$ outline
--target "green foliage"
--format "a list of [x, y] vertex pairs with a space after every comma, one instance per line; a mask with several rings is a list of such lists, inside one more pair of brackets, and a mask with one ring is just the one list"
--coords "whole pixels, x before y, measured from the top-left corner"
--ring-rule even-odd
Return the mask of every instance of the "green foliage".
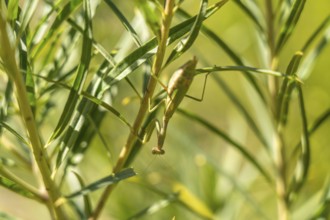
[[[1, 206], [0, 219], [25, 219], [39, 218], [40, 205], [49, 213], [44, 219], [279, 219], [328, 219], [330, 214], [328, 169], [329, 145], [330, 141], [327, 132], [329, 127], [330, 109], [328, 62], [323, 59], [329, 55], [330, 15], [328, 11], [313, 11], [317, 6], [325, 9], [330, 7], [328, 2], [309, 2], [304, 0], [278, 1], [227, 0], [209, 1], [148, 0], [126, 1], [107, 0], [103, 1], [78, 0], [72, 1], [13, 1], [2, 1], [0, 6], [0, 180]], [[165, 81], [184, 63], [194, 56], [198, 59], [198, 67], [193, 71], [194, 81], [186, 97], [198, 94], [199, 77], [210, 76], [206, 86], [205, 99], [198, 104], [186, 98], [175, 106], [175, 114], [170, 116], [167, 132], [160, 134], [152, 131], [153, 124], [165, 114], [160, 104], [165, 99], [171, 100]], [[9, 201], [14, 192], [24, 201], [35, 201], [18, 213]], [[151, 156], [151, 149], [156, 146], [157, 138], [165, 142], [166, 155]], [[186, 93], [185, 82], [180, 82], [183, 88], [180, 94]], [[149, 112], [150, 106], [159, 106], [155, 111]]]

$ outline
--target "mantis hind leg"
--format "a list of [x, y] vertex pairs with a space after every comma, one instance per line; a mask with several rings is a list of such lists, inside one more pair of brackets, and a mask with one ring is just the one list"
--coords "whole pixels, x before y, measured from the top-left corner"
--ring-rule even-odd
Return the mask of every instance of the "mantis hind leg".
[[205, 76], [203, 88], [201, 97], [199, 98], [194, 97], [186, 94], [185, 96], [199, 102], [203, 101], [204, 97], [205, 91], [207, 80], [208, 75], [212, 72], [210, 72], [205, 75]]

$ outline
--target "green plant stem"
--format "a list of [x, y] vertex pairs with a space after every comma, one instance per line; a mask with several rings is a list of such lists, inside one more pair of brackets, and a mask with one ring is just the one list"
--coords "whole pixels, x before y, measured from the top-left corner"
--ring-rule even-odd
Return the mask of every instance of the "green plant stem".
[[15, 175], [11, 172], [5, 168], [1, 165], [0, 166], [0, 172], [1, 176], [5, 177], [19, 185], [26, 190], [30, 192], [30, 193], [34, 195], [34, 199], [36, 199], [36, 201], [42, 202], [45, 200], [46, 196], [37, 190], [37, 189], [26, 182], [22, 180], [22, 179]]
[[275, 131], [273, 142], [274, 152], [274, 161], [276, 168], [276, 174], [275, 181], [276, 185], [277, 203], [278, 216], [278, 220], [288, 220], [289, 218], [289, 212], [287, 198], [287, 189], [286, 172], [285, 153], [284, 144], [281, 136], [281, 132], [279, 129], [278, 132]]
[[9, 33], [7, 32], [6, 23], [1, 13], [0, 15], [0, 21], [1, 53], [1, 57], [3, 62], [3, 66], [5, 70], [8, 75], [14, 82], [16, 90], [16, 96], [24, 123], [30, 139], [30, 144], [35, 161], [39, 169], [41, 176], [43, 180], [44, 187], [48, 194], [49, 198], [46, 199], [48, 207], [52, 207], [52, 209], [55, 213], [57, 219], [66, 219], [66, 216], [62, 206], [56, 206], [55, 203], [61, 196], [55, 184], [51, 178], [51, 172], [50, 167], [48, 163], [48, 158], [46, 153], [41, 143], [37, 127], [31, 107], [28, 100], [28, 97], [25, 85], [23, 81], [23, 78], [19, 71], [15, 57], [16, 57], [15, 49], [10, 42], [9, 37]]
[[[113, 173], [116, 173], [122, 170], [132, 150], [133, 145], [137, 139], [138, 135], [137, 135], [142, 125], [144, 119], [148, 111], [149, 107], [149, 100], [151, 100], [158, 81], [154, 78], [158, 77], [161, 70], [164, 59], [167, 41], [169, 33], [170, 25], [172, 20], [175, 3], [175, 0], [167, 0], [165, 6], [163, 17], [163, 22], [161, 26], [160, 37], [157, 50], [155, 59], [153, 63], [152, 69], [152, 73], [155, 77], [150, 76], [146, 91], [141, 101], [141, 104], [135, 120], [131, 131], [128, 137], [125, 145], [122, 149], [116, 164], [113, 169]], [[103, 193], [97, 205], [93, 214], [89, 219], [91, 220], [97, 219], [105, 204], [109, 196], [115, 187], [117, 185], [113, 184], [108, 186]]]
[[[277, 198], [277, 202], [278, 220], [289, 220], [289, 211], [287, 197], [286, 167], [285, 154], [285, 148], [282, 136], [282, 127], [279, 120], [277, 122], [277, 129], [274, 129], [273, 140], [273, 160], [275, 165], [276, 173], [275, 181]], [[275, 35], [276, 37], [275, 28], [275, 14], [273, 6], [273, 2], [270, 0], [265, 0], [266, 9], [267, 31], [267, 39], [270, 56], [269, 57], [269, 61], [270, 69], [275, 70], [277, 69], [278, 62], [277, 59], [278, 54], [276, 54], [275, 49]], [[273, 115], [272, 115], [276, 120], [278, 113], [276, 112], [278, 103], [277, 100], [279, 88], [279, 82], [277, 78], [269, 75], [268, 80], [268, 87], [270, 94], [271, 100], [270, 102]]]

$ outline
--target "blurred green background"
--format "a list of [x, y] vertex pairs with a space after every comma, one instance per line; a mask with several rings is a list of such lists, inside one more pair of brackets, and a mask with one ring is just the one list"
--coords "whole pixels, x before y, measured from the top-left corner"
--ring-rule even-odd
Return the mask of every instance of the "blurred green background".
[[[191, 201], [191, 205], [201, 207], [203, 213], [213, 212], [216, 219], [268, 219], [276, 219], [276, 206], [275, 185], [267, 183], [254, 167], [246, 160], [242, 154], [225, 141], [199, 124], [185, 117], [177, 112], [170, 122], [165, 144], [166, 155], [160, 156], [151, 155], [151, 148], [157, 144], [156, 132], [152, 136], [150, 142], [145, 144], [131, 166], [136, 170], [138, 176], [120, 183], [110, 198], [107, 207], [103, 212], [101, 219], [127, 219], [149, 206], [154, 205], [157, 212], [143, 216], [141, 219], [185, 219], [205, 219], [188, 210], [186, 205], [179, 202], [165, 203], [176, 190], [183, 192], [187, 191], [186, 199]], [[181, 105], [182, 109], [188, 110], [210, 122], [248, 149], [269, 172], [273, 173], [269, 156], [231, 101], [216, 82], [213, 75], [218, 75], [227, 83], [260, 126], [262, 131], [267, 134], [270, 122], [266, 114], [268, 110], [261, 110], [260, 101], [240, 72], [215, 72], [208, 78], [204, 100], [199, 102], [186, 98]], [[235, 3], [229, 2], [214, 15], [205, 21], [205, 25], [219, 35], [249, 66], [268, 69], [267, 58], [256, 33], [256, 27], [238, 7]], [[98, 134], [93, 140], [79, 168], [81, 174], [88, 184], [109, 174], [130, 130], [116, 116], [107, 112], [99, 132], [110, 149], [111, 155], [106, 150]], [[312, 210], [320, 195], [320, 191], [329, 175], [330, 140], [329, 136], [330, 124], [329, 119], [311, 138], [311, 164], [308, 179], [293, 208], [295, 219], [303, 219], [306, 211]], [[318, 58], [310, 75], [303, 80], [303, 89], [308, 122], [313, 123], [330, 105], [330, 48], [328, 45]], [[295, 52], [299, 51], [309, 37], [318, 26], [330, 13], [330, 0], [306, 1], [305, 8], [293, 35], [285, 46], [278, 59], [278, 71], [285, 72], [286, 68]], [[136, 48], [118, 19], [105, 3], [101, 2], [96, 10], [93, 22], [94, 39], [109, 51], [118, 51], [117, 58], [120, 59]], [[198, 68], [209, 67], [214, 65], [223, 66], [236, 65], [221, 48], [201, 33], [193, 47], [184, 55], [163, 70], [161, 81], [165, 83], [174, 71], [194, 55], [199, 59]], [[0, 188], [0, 211], [7, 212], [23, 219], [48, 219], [49, 215], [45, 207]], [[131, 124], [136, 116], [139, 103], [137, 98], [125, 105], [123, 101], [136, 95], [126, 82], [121, 81], [113, 88], [114, 92], [113, 105]], [[300, 121], [298, 114], [297, 94], [293, 95], [285, 138], [290, 149], [286, 149], [288, 161], [292, 160], [291, 156], [300, 134]], [[133, 0], [120, 1], [114, 0], [115, 4], [137, 29], [138, 34], [146, 41], [152, 37], [142, 23], [136, 24], [138, 13]], [[53, 97], [57, 105], [41, 128], [45, 140], [55, 127], [63, 105], [61, 99], [67, 95], [68, 91], [62, 90]], [[202, 91], [204, 76], [199, 74], [195, 80], [188, 94], [199, 98]], [[136, 87], [142, 92], [144, 68], [139, 68], [129, 77]], [[182, 3], [182, 8], [192, 14], [197, 14], [200, 0], [187, 0]], [[101, 57], [94, 59], [91, 68], [91, 72], [97, 68], [101, 61]], [[96, 202], [102, 190], [91, 193]], [[173, 21], [174, 25], [182, 21], [182, 17], [178, 16]], [[266, 83], [267, 77], [259, 75], [258, 80]], [[168, 47], [167, 56], [175, 44]], [[161, 119], [163, 110], [161, 110], [157, 118]], [[256, 1], [263, 6], [265, 1]], [[209, 1], [210, 6], [218, 1]], [[44, 9], [41, 2], [40, 10]], [[37, 13], [34, 19], [38, 20]]]

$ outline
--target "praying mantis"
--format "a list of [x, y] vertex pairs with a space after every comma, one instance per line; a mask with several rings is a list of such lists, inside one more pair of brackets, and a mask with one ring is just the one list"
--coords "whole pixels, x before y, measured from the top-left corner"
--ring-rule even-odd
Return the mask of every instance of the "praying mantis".
[[164, 113], [162, 120], [162, 125], [156, 120], [156, 125], [158, 142], [156, 147], [152, 148], [152, 154], [161, 155], [165, 153], [163, 147], [166, 135], [167, 128], [169, 121], [177, 109], [184, 97], [187, 96], [196, 100], [201, 101], [203, 97], [205, 89], [206, 78], [205, 77], [204, 87], [201, 99], [195, 98], [187, 95], [187, 92], [191, 84], [196, 73], [197, 58], [193, 56], [193, 59], [188, 61], [177, 70], [172, 76], [169, 81], [167, 89], [168, 95], [164, 100], [165, 104], [165, 108]]

